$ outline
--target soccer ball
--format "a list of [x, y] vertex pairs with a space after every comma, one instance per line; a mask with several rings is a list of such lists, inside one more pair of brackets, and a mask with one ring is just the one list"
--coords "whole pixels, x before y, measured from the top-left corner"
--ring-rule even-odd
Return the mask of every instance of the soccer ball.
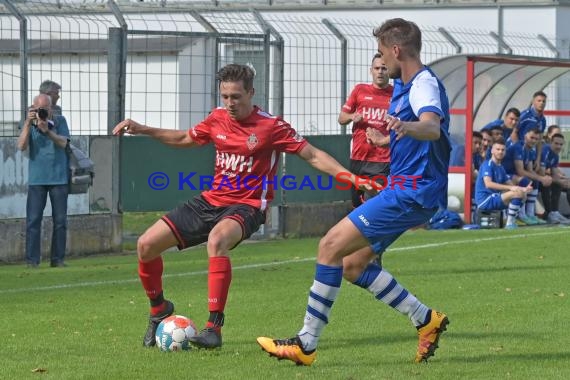
[[157, 328], [156, 333], [156, 339], [157, 345], [161, 351], [168, 352], [173, 351], [188, 350], [190, 349], [189, 338], [195, 336], [197, 332], [196, 326], [192, 320], [184, 316], [178, 315], [174, 315], [164, 319]]

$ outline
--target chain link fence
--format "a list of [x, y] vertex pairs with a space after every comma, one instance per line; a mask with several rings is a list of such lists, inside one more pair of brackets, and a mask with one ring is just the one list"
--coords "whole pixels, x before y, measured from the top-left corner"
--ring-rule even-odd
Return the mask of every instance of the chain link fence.
[[[340, 108], [355, 83], [369, 81], [369, 63], [377, 47], [371, 32], [377, 24], [360, 20], [303, 16], [280, 12], [247, 10], [237, 9], [238, 2], [210, 1], [157, 1], [141, 3], [123, 0], [58, 0], [20, 1], [0, 0], [0, 136], [17, 136], [19, 124], [43, 80], [50, 79], [62, 84], [60, 104], [74, 135], [106, 135], [118, 120], [128, 116], [149, 125], [185, 130], [202, 119], [219, 103], [214, 74], [220, 66], [232, 62], [253, 64], [257, 72], [255, 102], [273, 114], [282, 115], [304, 135], [317, 135], [347, 133], [336, 122]], [[423, 61], [429, 63], [458, 53], [491, 54], [500, 53], [555, 58], [561, 55], [557, 48], [567, 43], [541, 35], [505, 34], [500, 36], [488, 31], [420, 25], [424, 36]]]

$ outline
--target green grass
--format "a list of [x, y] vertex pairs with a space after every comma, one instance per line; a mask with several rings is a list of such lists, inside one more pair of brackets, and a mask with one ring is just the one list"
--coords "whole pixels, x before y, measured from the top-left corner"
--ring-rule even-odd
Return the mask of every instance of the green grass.
[[132, 235], [139, 235], [141, 234], [165, 214], [165, 212], [161, 211], [157, 211], [155, 212], [127, 212], [123, 213], [123, 227], [124, 233]]
[[[39, 270], [30, 270], [21, 265], [0, 266], [0, 298], [2, 303], [0, 343], [1, 379], [142, 379], [179, 378], [202, 379], [477, 379], [570, 379], [570, 336], [567, 323], [570, 307], [568, 300], [569, 284], [568, 228], [527, 228], [514, 231], [488, 230], [476, 231], [410, 232], [402, 237], [384, 257], [384, 266], [425, 303], [448, 313], [451, 323], [434, 358], [426, 366], [412, 363], [417, 341], [415, 331], [409, 321], [355, 286], [344, 283], [319, 347], [317, 360], [312, 367], [298, 367], [289, 362], [279, 362], [263, 353], [254, 341], [258, 335], [285, 337], [294, 335], [301, 326], [309, 287], [312, 282], [317, 239], [293, 240], [243, 244], [232, 251], [233, 281], [227, 307], [223, 350], [195, 351], [165, 354], [155, 349], [143, 349], [141, 341], [147, 322], [148, 302], [138, 281], [135, 253], [70, 260], [68, 268], [47, 268], [44, 262]], [[201, 327], [207, 317], [206, 284], [207, 257], [203, 247], [180, 253], [165, 254], [165, 295], [175, 302], [178, 314], [190, 316]], [[32, 373], [39, 368], [47, 372]]]

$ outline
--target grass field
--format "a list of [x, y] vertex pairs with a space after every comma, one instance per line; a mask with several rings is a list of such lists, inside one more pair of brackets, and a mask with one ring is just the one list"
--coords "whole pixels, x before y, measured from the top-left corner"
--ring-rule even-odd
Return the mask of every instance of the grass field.
[[[493, 230], [469, 231], [418, 231], [407, 233], [384, 256], [384, 266], [425, 303], [447, 313], [452, 322], [440, 342], [440, 348], [428, 364], [417, 365], [412, 362], [417, 342], [415, 331], [408, 320], [351, 284], [344, 283], [319, 347], [317, 360], [312, 367], [298, 367], [290, 362], [279, 362], [263, 353], [254, 341], [258, 335], [285, 337], [294, 335], [301, 326], [309, 287], [312, 282], [317, 239], [293, 240], [243, 244], [232, 252], [233, 282], [227, 307], [223, 349], [214, 351], [193, 351], [167, 354], [140, 346], [147, 322], [148, 302], [138, 281], [135, 253], [69, 260], [70, 267], [29, 270], [22, 265], [0, 266], [0, 298], [2, 302], [0, 345], [0, 379], [15, 379], [273, 379], [570, 379], [569, 287], [570, 259], [568, 247], [570, 228], [547, 228], [526, 228], [515, 231]], [[207, 318], [206, 281], [207, 258], [203, 247], [180, 253], [165, 254], [165, 296], [176, 303], [177, 313], [191, 317], [201, 327]]]

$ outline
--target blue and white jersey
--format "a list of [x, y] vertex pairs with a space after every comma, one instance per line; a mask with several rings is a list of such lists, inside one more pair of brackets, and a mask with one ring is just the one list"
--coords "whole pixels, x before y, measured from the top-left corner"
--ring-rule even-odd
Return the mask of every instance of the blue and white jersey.
[[541, 158], [541, 165], [544, 169], [548, 169], [557, 168], [559, 165], [559, 155], [558, 155], [553, 151], [552, 150], [550, 145], [549, 144], [545, 144], [542, 149]]
[[[445, 89], [440, 81], [429, 68], [424, 67], [406, 85], [399, 79], [395, 80], [392, 99], [389, 110], [389, 114], [399, 118], [403, 121], [419, 121], [419, 116], [425, 112], [433, 112], [440, 116], [441, 133], [439, 140], [429, 141], [422, 141], [405, 135], [397, 141], [395, 131], [390, 131], [391, 168], [391, 177], [400, 176], [405, 177], [405, 191], [410, 191], [416, 202], [425, 208], [447, 207], [447, 197], [448, 171], [451, 147], [449, 136], [449, 104]], [[410, 176], [417, 176], [414, 190], [414, 180]]]
[[503, 120], [501, 119], [497, 119], [487, 124], [480, 129], [480, 131], [490, 130], [494, 127], [498, 126], [502, 128], [503, 124]]
[[504, 158], [502, 164], [508, 174], [511, 175], [517, 174], [515, 167], [515, 161], [523, 161], [523, 167], [526, 169], [530, 161], [531, 162], [535, 162], [537, 153], [535, 149], [532, 148], [530, 149], [525, 148], [523, 143], [520, 141], [508, 147]]
[[509, 179], [509, 178], [504, 168], [501, 164], [498, 164], [491, 160], [485, 160], [481, 165], [479, 174], [476, 181], [475, 188], [475, 199], [478, 204], [482, 203], [487, 198], [494, 193], [501, 193], [501, 191], [497, 190], [490, 189], [486, 187], [484, 181], [484, 177], [489, 177], [494, 182], [500, 184], [505, 184]]
[[480, 131], [484, 131], [486, 130], [490, 131], [493, 127], [501, 127], [503, 135], [505, 142], [506, 142], [511, 139], [510, 138], [512, 131], [512, 129], [505, 128], [503, 119], [498, 119], [489, 123], [481, 128]]
[[531, 107], [522, 111], [519, 121], [518, 137], [520, 142], [524, 141], [524, 136], [528, 130], [535, 128], [539, 129], [541, 136], [546, 128], [546, 120], [544, 115], [539, 115], [531, 105]]

